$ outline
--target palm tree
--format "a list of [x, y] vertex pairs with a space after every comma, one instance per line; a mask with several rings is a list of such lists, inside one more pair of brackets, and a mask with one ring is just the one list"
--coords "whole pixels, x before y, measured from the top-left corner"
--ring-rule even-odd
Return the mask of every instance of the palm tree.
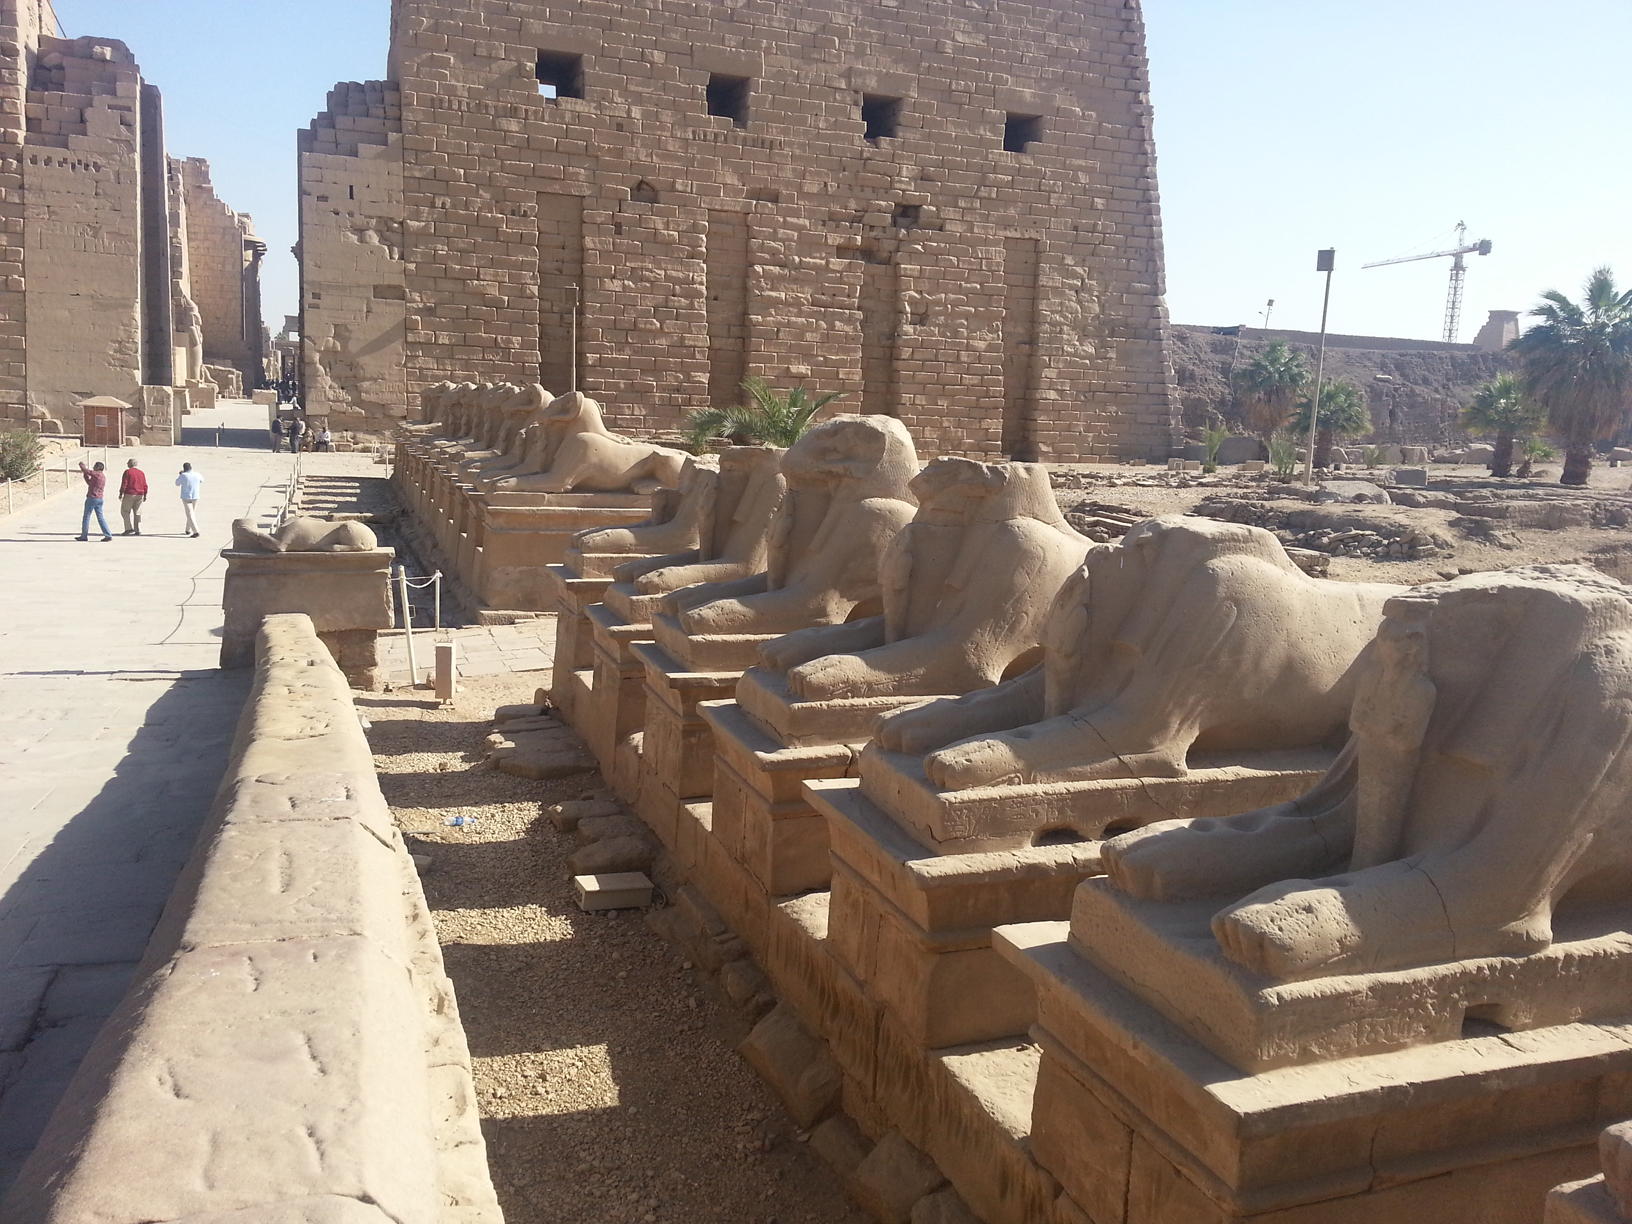
[[712, 443], [723, 439], [743, 444], [759, 444], [789, 448], [811, 427], [818, 412], [828, 404], [844, 397], [845, 392], [831, 393], [812, 399], [803, 383], [784, 394], [777, 391], [761, 378], [749, 377], [740, 386], [748, 393], [749, 403], [725, 409], [709, 408], [692, 413], [686, 420], [688, 439], [694, 450], [704, 450]]
[[1309, 381], [1310, 373], [1302, 353], [1292, 349], [1282, 340], [1273, 342], [1237, 373], [1235, 381], [1243, 400], [1243, 414], [1248, 427], [1261, 438], [1267, 447], [1275, 432], [1285, 425], [1294, 408], [1298, 394]]
[[[1330, 467], [1330, 453], [1336, 436], [1351, 437], [1371, 433], [1372, 424], [1363, 393], [1357, 385], [1345, 380], [1336, 380], [1323, 386], [1320, 393], [1320, 410], [1315, 423], [1317, 433], [1313, 467], [1321, 468]], [[1306, 439], [1309, 431], [1309, 417], [1311, 397], [1299, 399], [1297, 412], [1292, 421], [1292, 432], [1298, 439]]]
[[1531, 315], [1542, 320], [1507, 346], [1520, 363], [1519, 380], [1525, 396], [1547, 415], [1551, 432], [1564, 442], [1565, 461], [1560, 484], [1585, 485], [1590, 477], [1593, 442], [1613, 435], [1632, 411], [1632, 291], [1618, 292], [1610, 268], [1600, 267], [1586, 280], [1584, 301], [1578, 305], [1556, 290], [1548, 290]]
[[1462, 428], [1472, 433], [1495, 433], [1495, 442], [1491, 471], [1496, 477], [1508, 477], [1511, 471], [1515, 438], [1531, 436], [1546, 418], [1544, 412], [1526, 400], [1519, 380], [1511, 374], [1504, 373], [1478, 387], [1470, 403], [1462, 412], [1460, 421]]

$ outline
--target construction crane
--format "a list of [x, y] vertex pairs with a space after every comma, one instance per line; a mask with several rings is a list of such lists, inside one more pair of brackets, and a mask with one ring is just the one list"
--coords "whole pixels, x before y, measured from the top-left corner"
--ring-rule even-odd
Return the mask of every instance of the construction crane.
[[1469, 254], [1488, 255], [1492, 249], [1492, 240], [1484, 239], [1471, 243], [1466, 242], [1467, 227], [1464, 222], [1457, 222], [1457, 245], [1452, 249], [1390, 259], [1363, 264], [1363, 269], [1451, 256], [1453, 261], [1450, 273], [1448, 294], [1444, 319], [1443, 338], [1446, 343], [1456, 343], [1459, 335], [1466, 266], [1463, 257]]

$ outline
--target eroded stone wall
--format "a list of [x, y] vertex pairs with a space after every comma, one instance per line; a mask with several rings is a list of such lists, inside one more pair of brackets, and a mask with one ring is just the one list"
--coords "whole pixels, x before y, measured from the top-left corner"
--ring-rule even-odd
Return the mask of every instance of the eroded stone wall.
[[[1174, 397], [1166, 351], [1162, 261], [1141, 16], [1121, 0], [1069, 6], [912, 0], [893, 6], [842, 0], [728, 8], [693, 0], [658, 0], [648, 6], [396, 0], [390, 73], [401, 95], [407, 400], [442, 377], [559, 381], [567, 369], [564, 277], [581, 277], [580, 384], [621, 428], [674, 428], [689, 411], [733, 397], [744, 374], [850, 393], [848, 402], [898, 414], [928, 451], [1076, 457], [1167, 454]], [[303, 240], [328, 223], [309, 213]]]
[[[0, 421], [26, 422], [42, 430], [80, 428], [78, 402], [92, 396], [115, 396], [136, 406], [156, 402], [146, 388], [187, 388], [202, 368], [206, 323], [190, 306], [186, 216], [188, 193], [163, 149], [162, 101], [156, 88], [144, 82], [132, 51], [119, 40], [89, 36], [63, 40], [49, 0], [0, 0]], [[260, 338], [258, 267], [260, 245], [241, 217], [247, 240], [239, 243], [237, 306], [219, 309], [208, 325], [221, 352], [236, 352], [257, 375]], [[192, 175], [208, 187], [208, 165], [197, 161]], [[126, 428], [146, 432], [134, 414]], [[234, 215], [210, 195], [216, 211]]]
[[406, 414], [406, 384], [403, 356], [405, 297], [402, 220], [403, 166], [399, 98], [394, 86], [377, 81], [338, 84], [329, 96], [327, 108], [299, 138], [301, 224], [303, 380], [308, 414], [329, 418], [331, 428], [383, 431]]
[[256, 388], [263, 377], [263, 341], [259, 292], [259, 262], [267, 247], [256, 235], [251, 218], [230, 208], [215, 195], [207, 160], [189, 157], [181, 164], [187, 213], [190, 286], [202, 323], [204, 363], [230, 366], [239, 371], [246, 389]]

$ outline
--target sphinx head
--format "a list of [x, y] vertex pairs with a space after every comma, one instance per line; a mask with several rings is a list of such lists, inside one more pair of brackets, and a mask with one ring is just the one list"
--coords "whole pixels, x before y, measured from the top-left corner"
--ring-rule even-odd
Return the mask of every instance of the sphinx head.
[[781, 460], [781, 471], [791, 487], [833, 491], [846, 482], [857, 485], [856, 497], [908, 497], [908, 485], [917, 470], [916, 454], [909, 434], [897, 419], [880, 415], [840, 415], [816, 425], [788, 450]]

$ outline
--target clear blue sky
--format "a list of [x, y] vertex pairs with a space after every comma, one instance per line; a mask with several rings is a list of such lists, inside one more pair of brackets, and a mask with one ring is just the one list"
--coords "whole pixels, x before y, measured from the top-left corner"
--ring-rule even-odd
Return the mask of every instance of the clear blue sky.
[[388, 0], [53, 0], [66, 37], [94, 35], [121, 39], [131, 47], [145, 78], [164, 93], [168, 149], [173, 157], [200, 156], [210, 161], [218, 195], [233, 208], [252, 215], [258, 232], [268, 245], [263, 284], [263, 313], [275, 333], [298, 306], [298, 276], [290, 249], [296, 241], [295, 133], [323, 109], [327, 92], [338, 81], [383, 78], [390, 18]]
[[[1266, 298], [1275, 297], [1274, 324], [1307, 328], [1318, 326], [1320, 279], [1312, 268], [1317, 247], [1339, 248], [1331, 327], [1344, 332], [1438, 338], [1449, 260], [1360, 271], [1361, 262], [1445, 246], [1458, 219], [1496, 244], [1493, 255], [1471, 261], [1463, 333], [1467, 340], [1490, 308], [1528, 309], [1544, 287], [1575, 291], [1593, 266], [1607, 262], [1632, 284], [1632, 91], [1625, 88], [1625, 50], [1632, 45], [1632, 6], [1624, 0], [1578, 0], [1548, 6], [1514, 0], [1374, 0], [1340, 5], [1299, 0], [1146, 0], [1172, 317], [1184, 323], [1256, 323]], [[66, 33], [122, 37], [166, 98], [171, 153], [209, 158], [223, 199], [252, 216], [270, 247], [264, 304], [273, 329], [296, 308], [294, 131], [311, 120], [334, 82], [383, 76], [389, 2], [378, 0], [57, 0]]]

